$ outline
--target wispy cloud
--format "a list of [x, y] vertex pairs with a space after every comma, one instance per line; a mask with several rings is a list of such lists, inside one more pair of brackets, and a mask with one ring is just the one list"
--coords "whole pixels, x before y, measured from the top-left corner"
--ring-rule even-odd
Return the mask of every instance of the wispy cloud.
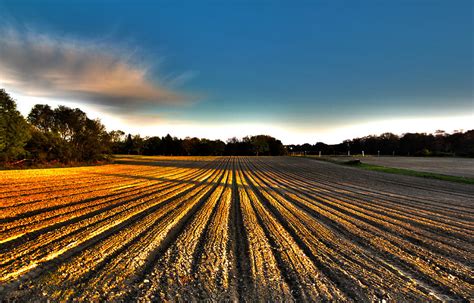
[[[175, 105], [185, 103], [187, 99], [184, 93], [175, 91], [175, 84], [189, 78], [189, 71], [174, 76], [175, 80], [164, 77], [162, 82], [151, 80], [150, 69], [146, 62], [137, 63], [127, 52], [121, 52], [111, 46], [98, 45], [91, 42], [53, 37], [30, 32], [22, 33], [12, 30], [0, 31], [0, 85], [31, 96], [57, 98], [85, 102], [96, 105], [105, 105], [116, 111], [127, 111], [143, 108], [147, 108], [151, 105]], [[161, 78], [153, 74], [153, 79]], [[162, 84], [171, 82], [173, 85]]]

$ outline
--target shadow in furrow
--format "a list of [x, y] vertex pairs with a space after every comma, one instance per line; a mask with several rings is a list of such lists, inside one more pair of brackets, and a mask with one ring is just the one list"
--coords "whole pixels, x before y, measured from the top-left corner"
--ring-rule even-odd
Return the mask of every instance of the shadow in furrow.
[[[245, 179], [256, 195], [262, 203], [285, 229], [291, 236], [302, 250], [310, 259], [317, 268], [326, 276], [333, 281], [338, 288], [348, 297], [358, 302], [365, 302], [370, 301], [368, 297], [364, 295], [364, 291], [356, 284], [348, 281], [352, 279], [347, 279], [346, 274], [336, 269], [332, 269], [323, 263], [314, 255], [312, 251], [304, 242], [298, 234], [298, 231], [293, 228], [280, 213], [254, 185], [248, 176], [244, 174]], [[299, 289], [298, 285], [295, 285], [295, 281], [290, 277], [286, 277], [289, 281], [287, 282], [293, 292], [299, 293]], [[280, 262], [278, 254], [275, 254], [278, 264]], [[271, 242], [271, 234], [268, 237]]]
[[[149, 254], [145, 264], [143, 267], [130, 284], [139, 284], [148, 275], [152, 272], [158, 261], [166, 251], [177, 239], [197, 212], [211, 195], [220, 183], [223, 178], [225, 170], [227, 167], [227, 163], [220, 173], [220, 175], [217, 182], [213, 183], [212, 187], [201, 198], [183, 217], [173, 228], [171, 228], [162, 241], [160, 246]], [[137, 301], [140, 289], [136, 288], [129, 291], [127, 295], [122, 299], [126, 302]]]

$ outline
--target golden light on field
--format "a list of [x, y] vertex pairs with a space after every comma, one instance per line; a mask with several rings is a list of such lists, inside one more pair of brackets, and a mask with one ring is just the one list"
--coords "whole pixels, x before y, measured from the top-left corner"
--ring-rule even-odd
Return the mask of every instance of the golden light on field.
[[461, 302], [474, 302], [474, 189], [473, 0], [439, 1], [217, 1], [121, 1], [0, 0], [0, 302]]
[[472, 188], [450, 183], [437, 184], [421, 179], [410, 179], [410, 184], [424, 192], [410, 190], [403, 176], [394, 176], [390, 185], [368, 172], [348, 173], [349, 168], [306, 159], [275, 157], [153, 157], [124, 155], [117, 158], [117, 164], [90, 167], [9, 171], [1, 171], [0, 191], [2, 232], [0, 238], [0, 280], [8, 291], [6, 298], [38, 298], [45, 296], [53, 300], [80, 298], [84, 300], [133, 300], [210, 298], [278, 300], [306, 300], [318, 298], [338, 301], [351, 299], [372, 300], [409, 298], [425, 301], [448, 299], [461, 300], [468, 298], [471, 292], [469, 263], [471, 235]]

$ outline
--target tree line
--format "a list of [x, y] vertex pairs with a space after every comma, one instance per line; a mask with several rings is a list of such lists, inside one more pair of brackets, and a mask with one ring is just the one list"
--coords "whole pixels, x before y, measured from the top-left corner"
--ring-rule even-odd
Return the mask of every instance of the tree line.
[[406, 133], [401, 136], [391, 133], [385, 133], [378, 136], [372, 135], [354, 139], [346, 140], [339, 144], [329, 145], [319, 142], [313, 145], [307, 143], [300, 145], [287, 145], [288, 153], [299, 154], [317, 155], [321, 152], [324, 155], [352, 155], [366, 153], [364, 154], [379, 155], [424, 156], [451, 156], [474, 157], [474, 130], [464, 131], [456, 131], [450, 134], [442, 130], [437, 130], [434, 134], [420, 133]]
[[112, 154], [151, 155], [186, 155], [195, 156], [218, 155], [264, 155], [275, 156], [289, 154], [322, 154], [326, 155], [355, 154], [368, 154], [416, 156], [459, 156], [474, 157], [474, 129], [464, 132], [460, 131], [449, 134], [443, 131], [438, 131], [434, 134], [418, 133], [407, 133], [401, 136], [386, 132], [378, 137], [373, 135], [344, 141], [338, 144], [330, 145], [319, 142], [315, 144], [290, 145], [284, 146], [281, 141], [267, 135], [248, 136], [241, 139], [231, 138], [226, 141], [192, 138], [181, 139], [167, 135], [163, 137], [153, 136], [149, 137], [127, 134], [119, 130], [108, 131], [98, 119], [90, 119], [82, 110], [61, 106], [53, 109], [48, 105], [36, 104], [25, 119], [17, 109], [15, 101], [2, 89], [0, 89], [0, 163], [9, 163], [28, 160], [34, 163], [57, 162], [61, 163], [107, 161]]
[[179, 139], [168, 134], [163, 137], [154, 136], [150, 137], [142, 137], [138, 135], [126, 135], [123, 131], [115, 130], [108, 132], [102, 123], [97, 119], [90, 119], [82, 110], [61, 106], [53, 109], [48, 105], [36, 104], [25, 119], [17, 109], [15, 101], [2, 89], [0, 89], [0, 162], [7, 163], [20, 160], [26, 160], [39, 163], [56, 161], [61, 163], [102, 161], [110, 159], [111, 154], [156, 155], [190, 155], [194, 156], [219, 155], [282, 155], [287, 152], [281, 141], [266, 135], [246, 137], [242, 139], [232, 138], [227, 141], [192, 138]]
[[259, 155], [276, 156], [286, 154], [286, 150], [280, 140], [267, 135], [247, 136], [241, 139], [233, 137], [224, 142], [220, 140], [211, 140], [203, 138], [189, 137], [182, 139], [168, 135], [161, 137], [155, 136], [143, 138], [139, 135], [132, 136], [131, 134], [125, 135], [124, 131], [111, 131], [112, 143], [112, 153], [119, 154], [146, 155], [177, 155], [200, 156], [212, 155], [216, 156], [221, 155]]

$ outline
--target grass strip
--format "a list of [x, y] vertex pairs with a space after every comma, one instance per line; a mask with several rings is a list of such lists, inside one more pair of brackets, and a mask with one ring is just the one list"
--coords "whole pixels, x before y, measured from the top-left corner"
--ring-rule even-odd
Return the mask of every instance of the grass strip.
[[468, 184], [474, 184], [474, 178], [472, 178], [457, 176], [448, 175], [426, 172], [416, 171], [407, 169], [397, 168], [388, 167], [363, 163], [352, 165], [349, 166], [359, 167], [359, 168], [367, 170], [384, 172], [389, 173], [395, 174], [413, 176], [441, 180], [454, 182]]
[[440, 180], [453, 182], [467, 184], [474, 184], [474, 178], [465, 177], [440, 174], [436, 173], [416, 171], [414, 170], [398, 168], [389, 167], [371, 164], [363, 163], [351, 163], [351, 161], [337, 161], [330, 159], [311, 157], [306, 157], [306, 158], [333, 163], [346, 166], [357, 167], [361, 169], [389, 173], [394, 174], [412, 176]]

